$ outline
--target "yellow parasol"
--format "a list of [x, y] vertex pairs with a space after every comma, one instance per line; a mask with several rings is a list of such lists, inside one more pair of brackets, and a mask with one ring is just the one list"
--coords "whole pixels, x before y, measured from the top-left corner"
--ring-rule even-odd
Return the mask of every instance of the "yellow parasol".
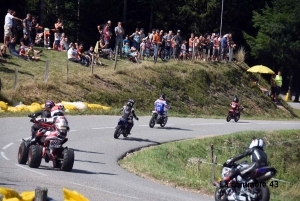
[[275, 74], [274, 71], [273, 71], [269, 68], [265, 66], [261, 65], [258, 65], [254, 66], [248, 69], [247, 72], [259, 73], [268, 74]]

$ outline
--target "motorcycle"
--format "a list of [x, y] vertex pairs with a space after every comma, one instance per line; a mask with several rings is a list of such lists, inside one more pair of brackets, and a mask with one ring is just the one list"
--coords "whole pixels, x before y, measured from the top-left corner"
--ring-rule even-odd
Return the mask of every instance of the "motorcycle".
[[168, 118], [167, 112], [169, 108], [170, 109], [172, 108], [169, 106], [166, 108], [165, 109], [164, 114], [162, 114], [158, 111], [157, 110], [153, 111], [152, 112], [152, 116], [149, 123], [149, 127], [152, 128], [156, 125], [154, 124], [160, 124], [161, 127], [163, 127], [167, 124]]
[[[277, 170], [272, 167], [260, 167], [262, 168], [257, 168], [254, 175], [250, 173], [245, 175], [242, 177], [239, 175], [231, 180], [228, 184], [224, 186], [220, 186], [219, 182], [212, 182], [217, 187], [215, 193], [215, 200], [218, 201], [269, 201], [270, 197], [270, 192], [268, 187], [269, 185], [265, 182], [267, 181], [276, 175]], [[221, 175], [223, 179], [230, 175], [231, 171], [236, 168], [239, 169], [244, 168], [249, 166], [247, 160], [239, 164], [235, 163], [229, 165], [224, 162]]]
[[74, 161], [74, 150], [67, 148], [62, 145], [68, 141], [67, 135], [68, 129], [68, 124], [67, 119], [63, 116], [54, 116], [56, 117], [44, 119], [32, 117], [30, 121], [36, 124], [40, 124], [41, 126], [33, 140], [23, 140], [19, 147], [18, 154], [18, 164], [26, 164], [28, 161], [28, 166], [32, 168], [38, 168], [40, 165], [43, 158], [47, 164], [51, 160], [54, 168], [58, 168], [63, 171], [71, 171], [73, 167]]
[[227, 114], [226, 121], [228, 122], [232, 119], [234, 119], [235, 123], [236, 121], [237, 123], [240, 118], [240, 114], [242, 110], [243, 112], [244, 107], [242, 106], [239, 107], [241, 108], [237, 111], [235, 110], [236, 106], [236, 104], [231, 104], [231, 107], [229, 111], [228, 112], [228, 116]]
[[119, 138], [122, 133], [124, 137], [126, 137], [130, 134], [126, 134], [128, 133], [127, 130], [129, 127], [129, 126], [126, 120], [122, 118], [120, 118], [118, 122], [118, 124], [116, 128], [115, 127], [114, 138], [117, 139]]

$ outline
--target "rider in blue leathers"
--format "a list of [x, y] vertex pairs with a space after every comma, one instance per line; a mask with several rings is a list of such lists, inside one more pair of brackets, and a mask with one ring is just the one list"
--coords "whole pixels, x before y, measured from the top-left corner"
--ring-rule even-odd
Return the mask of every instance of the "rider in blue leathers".
[[158, 99], [154, 102], [155, 110], [156, 111], [161, 115], [166, 116], [167, 116], [167, 111], [169, 108], [169, 107], [165, 99], [167, 97], [165, 96], [167, 95], [163, 94], [161, 95], [160, 95], [159, 99]]

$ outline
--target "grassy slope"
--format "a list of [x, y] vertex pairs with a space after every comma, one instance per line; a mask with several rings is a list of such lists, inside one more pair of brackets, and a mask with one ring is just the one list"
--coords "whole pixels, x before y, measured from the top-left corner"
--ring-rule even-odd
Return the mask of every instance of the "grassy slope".
[[[299, 200], [300, 195], [299, 190], [300, 181], [299, 164], [300, 148], [299, 141], [300, 139], [299, 130], [291, 130], [287, 131], [275, 131], [243, 132], [230, 135], [201, 139], [188, 140], [177, 142], [173, 142], [161, 145], [143, 149], [141, 151], [135, 152], [128, 157], [119, 161], [121, 166], [144, 177], [157, 179], [159, 182], [176, 187], [181, 187], [211, 194], [213, 194], [215, 189], [211, 184], [211, 165], [203, 164], [198, 165], [197, 158], [207, 162], [211, 162], [210, 145], [213, 144], [215, 148], [214, 154], [217, 155], [217, 162], [223, 164], [226, 160], [232, 156], [240, 153], [244, 150], [243, 146], [247, 147], [253, 136], [262, 137], [267, 144], [266, 148], [266, 152], [268, 156], [269, 165], [275, 167], [278, 172], [275, 178], [292, 182], [294, 185], [278, 182], [278, 188], [269, 187], [271, 191], [271, 200], [278, 201], [285, 200], [294, 201]], [[219, 179], [221, 172], [221, 167], [217, 166], [215, 173], [215, 179]], [[243, 148], [229, 149], [217, 149], [221, 147], [230, 147], [233, 146], [239, 146]], [[279, 143], [288, 140], [298, 139], [294, 141], [283, 143]], [[270, 181], [266, 184], [271, 185]]]
[[[256, 85], [251, 84], [250, 78], [258, 79], [257, 75], [246, 72], [247, 66], [244, 64], [230, 63], [184, 62], [178, 62], [158, 63], [155, 65], [150, 61], [144, 61], [139, 65], [134, 64], [126, 60], [119, 60], [116, 72], [113, 69], [113, 62], [108, 60], [102, 59], [107, 66], [103, 67], [96, 66], [92, 76], [90, 72], [90, 68], [85, 67], [69, 62], [69, 79], [67, 83], [66, 78], [66, 73], [67, 53], [48, 50], [44, 50], [41, 62], [24, 61], [14, 57], [8, 60], [10, 62], [0, 64], [0, 75], [2, 82], [2, 93], [0, 99], [8, 101], [11, 104], [20, 101], [26, 104], [36, 101], [41, 103], [48, 99], [52, 99], [55, 101], [85, 101], [107, 105], [118, 108], [129, 98], [135, 98], [137, 111], [141, 113], [147, 113], [152, 110], [154, 101], [160, 93], [166, 93], [172, 105], [172, 112], [176, 114], [200, 116], [225, 116], [228, 110], [230, 102], [235, 95], [239, 96], [241, 104], [247, 107], [243, 115], [245, 117], [260, 116], [264, 118], [270, 118], [277, 117], [281, 118], [292, 117], [296, 115], [283, 100], [283, 105], [287, 110], [278, 108], [271, 102], [267, 96], [263, 95]], [[50, 67], [48, 83], [43, 83], [45, 68], [45, 61], [50, 59]], [[14, 82], [14, 71], [16, 67], [19, 72], [19, 84], [16, 91], [13, 90]], [[267, 87], [266, 82], [262, 79], [261, 83]]]

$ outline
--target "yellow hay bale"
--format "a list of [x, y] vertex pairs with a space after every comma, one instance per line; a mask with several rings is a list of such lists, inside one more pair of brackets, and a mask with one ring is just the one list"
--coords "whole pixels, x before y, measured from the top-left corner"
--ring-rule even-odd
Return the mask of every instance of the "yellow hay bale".
[[0, 110], [2, 111], [6, 111], [8, 107], [7, 103], [6, 103], [2, 101], [0, 101]]

